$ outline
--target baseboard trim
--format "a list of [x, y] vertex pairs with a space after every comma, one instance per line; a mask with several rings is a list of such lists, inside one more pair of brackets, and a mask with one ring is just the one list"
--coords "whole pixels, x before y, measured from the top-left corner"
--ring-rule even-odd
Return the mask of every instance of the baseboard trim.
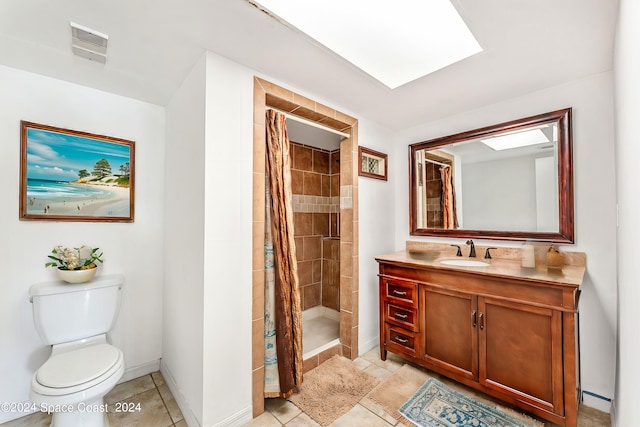
[[168, 367], [160, 359], [160, 371], [167, 385], [178, 405], [188, 426], [195, 427], [201, 427], [201, 423], [193, 413], [186, 399], [180, 390], [175, 380]]
[[584, 405], [598, 410], [603, 412], [610, 413], [612, 400], [611, 399], [589, 391], [583, 390], [582, 393], [582, 401]]
[[374, 337], [364, 340], [360, 339], [359, 344], [359, 356], [361, 356], [365, 354], [379, 345], [379, 341], [380, 341], [378, 336], [374, 336]]
[[243, 426], [249, 422], [253, 419], [252, 414], [252, 407], [250, 406], [238, 412], [223, 420], [218, 423], [214, 424], [214, 427], [239, 427]]
[[121, 383], [147, 375], [160, 370], [160, 359], [156, 360], [132, 367], [126, 368], [124, 373], [122, 377], [117, 383]]

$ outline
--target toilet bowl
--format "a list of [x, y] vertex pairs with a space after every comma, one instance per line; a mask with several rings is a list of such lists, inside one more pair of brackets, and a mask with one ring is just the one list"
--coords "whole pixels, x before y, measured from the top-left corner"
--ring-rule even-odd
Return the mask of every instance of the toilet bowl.
[[38, 410], [52, 414], [52, 427], [104, 427], [109, 425], [107, 414], [109, 409], [104, 402], [104, 397], [116, 384], [124, 373], [124, 357], [122, 351], [108, 342], [106, 333], [113, 326], [118, 310], [121, 291], [124, 281], [120, 275], [101, 278], [85, 284], [65, 284], [54, 282], [35, 285], [30, 288], [30, 292], [36, 328], [43, 339], [53, 347], [50, 357], [32, 376], [30, 398]]

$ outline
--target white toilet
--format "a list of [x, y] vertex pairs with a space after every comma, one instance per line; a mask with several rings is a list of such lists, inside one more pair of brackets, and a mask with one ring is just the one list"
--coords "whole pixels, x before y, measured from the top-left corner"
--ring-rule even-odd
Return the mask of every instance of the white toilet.
[[122, 351], [108, 343], [106, 335], [113, 325], [117, 316], [124, 279], [123, 275], [111, 275], [96, 278], [89, 283], [71, 284], [63, 282], [48, 282], [31, 286], [29, 293], [33, 308], [35, 326], [39, 334], [47, 344], [52, 345], [51, 357], [32, 375], [30, 398], [39, 410], [53, 412], [51, 427], [108, 427], [107, 410], [103, 398], [116, 384], [124, 373], [124, 360]]

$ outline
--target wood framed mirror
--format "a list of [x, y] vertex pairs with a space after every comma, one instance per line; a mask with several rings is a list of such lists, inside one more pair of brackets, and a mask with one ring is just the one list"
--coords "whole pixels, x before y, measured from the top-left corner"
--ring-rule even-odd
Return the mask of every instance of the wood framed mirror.
[[560, 243], [574, 243], [574, 216], [571, 107], [409, 145], [409, 189], [410, 235], [429, 236], [544, 241]]

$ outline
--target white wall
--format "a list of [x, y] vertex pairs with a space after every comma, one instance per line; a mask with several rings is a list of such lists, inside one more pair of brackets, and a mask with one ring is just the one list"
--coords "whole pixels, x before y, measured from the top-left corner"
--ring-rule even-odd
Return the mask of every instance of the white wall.
[[395, 235], [395, 182], [398, 176], [398, 171], [395, 165], [396, 161], [392, 143], [395, 135], [389, 130], [361, 118], [358, 124], [358, 139], [359, 145], [388, 154], [388, 180], [384, 181], [370, 178], [358, 177], [358, 201], [359, 275], [358, 293], [359, 303], [358, 344], [359, 356], [379, 345], [379, 298], [378, 265], [374, 257], [395, 251], [394, 243]]
[[[583, 284], [580, 305], [581, 373], [582, 389], [608, 398], [613, 398], [614, 384], [616, 318], [616, 237], [615, 182], [612, 73], [603, 73], [561, 85], [414, 128], [401, 132], [396, 156], [406, 158], [408, 144], [567, 107], [573, 107], [573, 129], [575, 212], [576, 244], [560, 248], [569, 251], [587, 252], [587, 273]], [[397, 198], [396, 224], [397, 231], [396, 248], [402, 249], [406, 240], [431, 240], [409, 236], [408, 210], [408, 180], [407, 161], [398, 164], [400, 170], [396, 186]], [[585, 394], [585, 404], [607, 411], [610, 403]], [[492, 240], [493, 245], [502, 244]], [[503, 243], [508, 246], [515, 244]]]
[[[161, 356], [162, 286], [164, 177], [164, 108], [6, 67], [0, 66], [0, 173], [5, 193], [0, 208], [0, 338], [2, 349], [0, 361], [0, 402], [27, 402], [32, 373], [48, 358], [49, 349], [43, 345], [33, 326], [31, 307], [28, 300], [28, 289], [33, 283], [55, 280], [54, 270], [45, 270], [46, 257], [55, 244], [99, 246], [104, 252], [104, 263], [97, 274], [123, 273], [126, 278], [123, 304], [111, 337], [114, 344], [124, 351], [126, 368], [125, 379], [157, 370]], [[42, 221], [18, 221], [20, 139], [20, 119], [60, 127], [117, 137], [135, 141], [135, 223], [69, 223]], [[24, 414], [0, 413], [0, 423]]]
[[206, 63], [203, 56], [192, 69], [167, 106], [165, 192], [165, 239], [163, 245], [165, 262], [163, 266], [164, 284], [162, 364], [167, 379], [187, 421], [191, 424], [202, 424], [203, 400], [202, 402], [204, 292], [203, 288], [204, 266], [204, 172]]
[[205, 255], [203, 340], [204, 367], [203, 372], [204, 426], [237, 424], [251, 420], [252, 372], [252, 253], [253, 151], [253, 71], [212, 53], [206, 55], [206, 84], [205, 213], [204, 250]]
[[640, 418], [640, 406], [637, 399], [640, 380], [640, 329], [638, 325], [638, 308], [640, 304], [640, 288], [637, 277], [638, 273], [638, 243], [640, 239], [640, 199], [638, 189], [638, 179], [640, 152], [638, 141], [638, 115], [640, 111], [640, 59], [637, 53], [640, 48], [640, 3], [634, 0], [621, 0], [619, 12], [615, 59], [616, 156], [617, 164], [617, 188], [619, 212], [618, 245], [618, 354], [616, 378], [615, 409], [615, 425], [622, 427], [637, 425]]
[[470, 229], [493, 230], [537, 230], [536, 211], [536, 197], [535, 160], [533, 156], [526, 156], [474, 163], [463, 164], [461, 169], [462, 185], [462, 215], [464, 228]]

